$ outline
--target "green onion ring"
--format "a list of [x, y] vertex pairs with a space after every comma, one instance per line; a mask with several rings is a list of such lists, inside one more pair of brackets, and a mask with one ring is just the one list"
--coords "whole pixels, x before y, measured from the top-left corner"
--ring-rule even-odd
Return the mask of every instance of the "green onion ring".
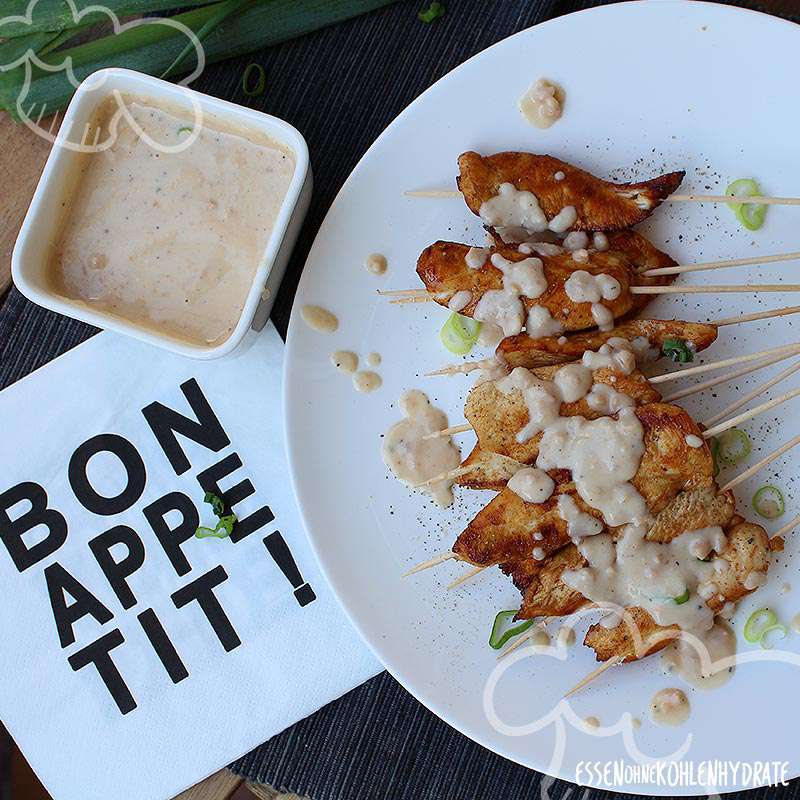
[[[266, 86], [266, 74], [264, 68], [260, 64], [252, 63], [245, 68], [242, 78], [242, 90], [245, 95], [249, 97], [255, 97], [263, 94]], [[258, 73], [258, 78], [254, 87], [249, 87], [251, 77], [254, 71]]]
[[465, 355], [470, 352], [477, 341], [481, 326], [481, 323], [471, 318], [463, 316], [457, 313], [452, 313], [440, 331], [440, 339], [447, 350], [456, 355]]
[[780, 631], [781, 633], [780, 640], [785, 639], [788, 634], [788, 631], [785, 625], [777, 623], [769, 626], [762, 631], [758, 641], [763, 649], [772, 649], [774, 645], [768, 642], [767, 635], [774, 631]]
[[768, 484], [758, 489], [754, 495], [752, 501], [752, 505], [755, 511], [761, 516], [767, 519], [777, 519], [785, 513], [785, 501], [779, 488], [773, 485]]
[[[728, 206], [734, 213], [738, 221], [747, 229], [753, 231], [760, 229], [764, 222], [767, 209], [767, 205], [736, 202], [728, 202]], [[737, 179], [727, 187], [725, 194], [739, 198], [743, 198], [761, 195], [760, 187], [754, 179]]]
[[512, 638], [527, 630], [534, 624], [535, 620], [531, 619], [523, 621], [516, 625], [503, 629], [513, 618], [518, 612], [516, 609], [500, 611], [496, 616], [491, 631], [489, 639], [489, 645], [492, 649], [499, 650]]
[[690, 597], [690, 593], [687, 587], [682, 594], [674, 598], [673, 599], [676, 604], [679, 605], [686, 603]]
[[766, 630], [777, 623], [777, 614], [771, 609], [767, 607], [763, 607], [758, 609], [751, 614], [745, 623], [743, 631], [744, 638], [751, 643], [755, 643], [759, 641]]
[[747, 458], [751, 454], [752, 446], [749, 436], [743, 431], [737, 428], [731, 428], [720, 435], [718, 441], [717, 457], [719, 461], [729, 465], [735, 465]]

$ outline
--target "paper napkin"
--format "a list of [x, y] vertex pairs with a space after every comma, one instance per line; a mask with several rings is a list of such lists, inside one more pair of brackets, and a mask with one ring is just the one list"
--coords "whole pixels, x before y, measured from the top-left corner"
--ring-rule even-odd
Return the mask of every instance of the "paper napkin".
[[[281, 401], [282, 342], [270, 324], [242, 354], [214, 362], [191, 361], [111, 333], [102, 333], [0, 393], [0, 637], [0, 717], [55, 800], [159, 800], [173, 796], [380, 671], [380, 666], [353, 630], [325, 583], [304, 535], [292, 491], [284, 452]], [[198, 524], [213, 529], [219, 523], [211, 505], [202, 501], [206, 492], [221, 495], [238, 520], [229, 538], [195, 538]]]

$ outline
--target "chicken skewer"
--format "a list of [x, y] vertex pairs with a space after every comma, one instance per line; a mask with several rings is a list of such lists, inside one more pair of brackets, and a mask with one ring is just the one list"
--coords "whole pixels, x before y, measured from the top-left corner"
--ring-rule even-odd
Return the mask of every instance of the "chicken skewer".
[[578, 360], [586, 350], [597, 350], [603, 344], [614, 338], [620, 338], [648, 345], [663, 354], [665, 344], [671, 340], [681, 340], [695, 353], [707, 348], [716, 340], [718, 328], [732, 325], [780, 317], [800, 312], [800, 306], [793, 306], [729, 318], [710, 323], [694, 323], [677, 320], [633, 319], [622, 322], [609, 331], [583, 331], [561, 336], [532, 337], [526, 334], [503, 338], [497, 347], [495, 357], [472, 362], [464, 362], [426, 373], [426, 377], [470, 372], [495, 365], [498, 360], [510, 367], [521, 366], [530, 368]]
[[[428, 434], [425, 438], [433, 438], [460, 433], [473, 429], [480, 431], [472, 421], [473, 416], [481, 420], [503, 417], [504, 421], [498, 436], [508, 443], [525, 423], [524, 417], [527, 411], [523, 403], [510, 401], [508, 392], [496, 389], [496, 383], [485, 382], [474, 387], [468, 398], [464, 414], [471, 424], [454, 426]], [[791, 345], [782, 345], [757, 352], [706, 363], [697, 367], [650, 377], [646, 379], [638, 371], [628, 376], [620, 376], [612, 370], [599, 373], [594, 382], [613, 386], [615, 390], [632, 397], [640, 396], [646, 384], [651, 388], [661, 383], [741, 363], [749, 363], [773, 356], [775, 361], [793, 356], [800, 351], [800, 343]], [[487, 445], [482, 448], [521, 461], [517, 456], [518, 448], [512, 444], [501, 445], [487, 440]], [[795, 369], [791, 368], [758, 389], [735, 406], [734, 410], [786, 377]], [[535, 376], [549, 381], [560, 367], [540, 367], [531, 371]], [[577, 413], [597, 417], [597, 412], [592, 409], [586, 409], [584, 404]], [[726, 411], [709, 420], [706, 424], [713, 424], [726, 416]], [[660, 398], [654, 388], [649, 403]], [[514, 429], [514, 421], [521, 417], [518, 427]], [[719, 382], [731, 379], [726, 374]], [[565, 415], [574, 415], [569, 409]], [[481, 396], [487, 397], [480, 403]]]
[[[736, 199], [734, 195], [719, 195], [685, 194], [674, 193], [664, 197], [661, 202], [693, 202], [702, 203], [706, 202], [717, 203], [730, 203]], [[454, 199], [462, 198], [462, 194], [459, 190], [436, 189], [408, 190], [402, 193], [407, 197], [418, 198], [431, 198]], [[761, 205], [800, 205], [800, 198], [789, 197], [762, 196], [747, 196], [745, 203]]]
[[[511, 562], [540, 547], [543, 559], [568, 543], [570, 539], [565, 523], [555, 507], [560, 494], [574, 494], [568, 482], [559, 486], [550, 501], [545, 505], [527, 503], [510, 489], [505, 489], [481, 511], [458, 538], [454, 549], [412, 569], [407, 575], [450, 560], [460, 560], [484, 567]], [[708, 448], [697, 448], [686, 445], [685, 436], [697, 435], [706, 439], [756, 416], [800, 394], [800, 388], [764, 403], [708, 431], [701, 432], [682, 409], [661, 404], [642, 406], [645, 426], [655, 437], [663, 451], [655, 453], [645, 452], [633, 483], [646, 499], [652, 511], [662, 510], [678, 492], [713, 484], [713, 466]], [[775, 460], [798, 442], [793, 441], [766, 457], [748, 471], [740, 480], [746, 480], [759, 469]], [[664, 441], [670, 439], [669, 459], [673, 466], [669, 473], [664, 466]], [[576, 497], [579, 510], [596, 518], [600, 514]], [[649, 485], [647, 475], [651, 472], [659, 475], [658, 486]], [[539, 540], [534, 537], [537, 530], [546, 530]], [[725, 485], [723, 493], [727, 493], [737, 483]], [[701, 518], [695, 522], [697, 528], [704, 526]], [[660, 535], [657, 525], [651, 535]], [[708, 513], [699, 508], [697, 514]]]

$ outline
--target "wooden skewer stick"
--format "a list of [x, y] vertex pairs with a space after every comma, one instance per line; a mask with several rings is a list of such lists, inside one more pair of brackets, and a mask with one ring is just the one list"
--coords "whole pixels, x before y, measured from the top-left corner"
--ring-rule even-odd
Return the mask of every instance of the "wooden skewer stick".
[[413, 485], [413, 488], [423, 488], [444, 480], [454, 479], [473, 470], [472, 467], [462, 466], [437, 475], [420, 483]]
[[[737, 316], [709, 323], [721, 327], [759, 320], [780, 317], [800, 312], [800, 305], [778, 309]], [[730, 380], [776, 362], [788, 356], [781, 357], [766, 361], [762, 364], [736, 373], [731, 373], [728, 377], [715, 379], [704, 384], [698, 384], [696, 388], [691, 388], [681, 393], [677, 393], [669, 398], [664, 398], [664, 403], [687, 396], [725, 381]], [[466, 374], [474, 370], [489, 366], [493, 363], [493, 359], [489, 358], [474, 362], [465, 362], [458, 364], [454, 364], [432, 372], [426, 373], [425, 377], [463, 373]]]
[[377, 293], [381, 296], [390, 297], [398, 297], [411, 296], [426, 295], [428, 294], [428, 290], [424, 288], [414, 288], [410, 289], [386, 290], [377, 289]]
[[775, 376], [744, 395], [716, 414], [703, 421], [703, 426], [710, 427], [745, 405], [753, 399], [763, 394], [775, 385], [796, 372], [800, 369], [800, 362], [797, 362], [779, 373]]
[[447, 367], [427, 373], [423, 377], [429, 377], [462, 373], [467, 374], [475, 370], [490, 366], [494, 363], [495, 359], [489, 358], [478, 361], [470, 362], [465, 362], [461, 364], [448, 365]]
[[405, 296], [393, 299], [389, 301], [389, 304], [407, 304], [427, 302], [433, 302], [437, 298], [431, 294], [426, 293], [421, 295]]
[[712, 270], [732, 267], [783, 262], [800, 259], [800, 252], [791, 252], [791, 253], [758, 257], [752, 257], [713, 261], [690, 265], [679, 265], [668, 267], [649, 269], [639, 273], [645, 276], [655, 276], [670, 275]]
[[756, 312], [723, 319], [713, 322], [718, 327], [722, 327], [752, 321], [780, 317], [800, 312], [800, 305], [796, 305], [779, 309], [760, 312]]
[[679, 370], [648, 378], [650, 383], [657, 384], [693, 375], [699, 374], [728, 366], [754, 361], [779, 353], [792, 353], [800, 351], [800, 344], [784, 345], [766, 349], [755, 353], [725, 359], [700, 365], [683, 370]]
[[564, 696], [564, 700], [574, 694], [612, 667], [616, 666], [624, 660], [624, 656], [617, 655], [611, 658], [603, 663], [567, 692]]
[[774, 534], [770, 537], [772, 538], [783, 536], [793, 531], [796, 527], [800, 526], [800, 515], [799, 515], [785, 525]]
[[665, 198], [665, 202], [698, 202], [729, 203], [734, 202], [742, 204], [775, 205], [800, 205], [800, 198], [755, 196], [747, 197], [737, 197], [733, 195], [712, 195], [690, 194], [672, 194]]
[[678, 286], [629, 286], [630, 294], [639, 295], [680, 294], [735, 293], [800, 292], [800, 284], [746, 284], [744, 285], [713, 285], [691, 286], [682, 285]]
[[768, 411], [783, 403], [800, 395], [800, 387], [782, 395], [774, 399], [761, 404], [754, 408], [704, 431], [701, 436], [706, 440], [721, 433], [743, 422], [747, 421], [760, 414]]
[[461, 193], [456, 190], [435, 190], [415, 190], [405, 191], [404, 195], [409, 197], [426, 198], [458, 198], [462, 197]]
[[752, 372], [757, 371], [780, 361], [793, 357], [795, 352], [779, 353], [779, 354], [763, 361], [753, 364], [749, 364], [744, 368], [726, 373], [724, 375], [696, 384], [684, 389], [663, 397], [661, 401], [667, 404], [703, 391], [716, 385], [730, 381]]
[[415, 566], [403, 574], [403, 578], [416, 573], [433, 567], [450, 560], [460, 560], [458, 555], [451, 551], [447, 551]]
[[485, 566], [477, 566], [453, 581], [447, 586], [447, 590], [450, 590], [462, 584], [487, 569]]
[[472, 430], [472, 425], [468, 423], [453, 426], [427, 434], [422, 437], [425, 440], [448, 436], [454, 435]]
[[783, 445], [731, 480], [722, 487], [720, 492], [725, 492], [734, 488], [747, 480], [764, 467], [781, 457], [786, 452], [800, 443], [800, 434]]
[[[664, 202], [693, 202], [728, 203], [735, 202], [743, 204], [770, 205], [800, 205], [800, 198], [763, 196], [741, 197], [729, 195], [680, 194], [676, 193], [665, 197]], [[422, 198], [462, 198], [461, 192], [455, 190], [434, 189], [430, 190], [410, 190], [404, 192], [404, 196]]]

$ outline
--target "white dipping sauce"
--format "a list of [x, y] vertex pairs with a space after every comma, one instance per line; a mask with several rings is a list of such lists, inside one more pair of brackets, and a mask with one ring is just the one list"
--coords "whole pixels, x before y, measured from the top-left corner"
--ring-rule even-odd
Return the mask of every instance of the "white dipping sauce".
[[608, 534], [602, 536], [604, 549], [597, 551], [591, 549], [602, 537], [597, 537], [588, 545], [582, 541], [578, 547], [590, 566], [578, 570], [566, 571], [561, 580], [594, 602], [612, 602], [624, 607], [639, 606], [648, 612], [659, 625], [679, 625], [682, 630], [698, 633], [709, 631], [714, 623], [714, 614], [705, 599], [718, 591], [714, 583], [717, 568], [714, 561], [703, 561], [712, 551], [721, 552], [726, 547], [726, 539], [720, 527], [684, 532], [667, 543], [646, 541], [647, 526], [627, 525], [613, 542]]
[[580, 510], [572, 496], [566, 494], [559, 496], [557, 506], [559, 515], [568, 525], [568, 534], [574, 541], [578, 541], [586, 537], [598, 535], [603, 531], [603, 524], [593, 516]]
[[585, 397], [592, 387], [593, 376], [592, 371], [579, 362], [573, 362], [560, 368], [553, 377], [553, 382], [558, 389], [563, 402], [570, 403], [575, 402]]
[[586, 398], [587, 404], [595, 411], [605, 416], [617, 414], [621, 409], [633, 407], [635, 404], [634, 400], [629, 395], [619, 392], [612, 387], [606, 384], [595, 384]]
[[[420, 391], [412, 390], [401, 396], [399, 404], [405, 418], [391, 427], [384, 437], [382, 448], [383, 460], [399, 480], [413, 487], [439, 475], [455, 469], [461, 464], [460, 452], [449, 436], [426, 439], [425, 435], [448, 428], [447, 414], [431, 405], [427, 396]], [[452, 489], [453, 479], [445, 479], [422, 488], [440, 506], [449, 506], [453, 501]]]
[[659, 691], [652, 698], [650, 706], [650, 715], [655, 723], [668, 726], [678, 726], [687, 721], [690, 715], [690, 704], [684, 692], [675, 688], [667, 688]]
[[489, 257], [490, 249], [486, 248], [470, 247], [465, 256], [465, 262], [468, 268], [473, 270], [481, 268], [485, 264]]
[[541, 503], [548, 499], [553, 493], [555, 486], [554, 482], [546, 472], [535, 468], [525, 467], [516, 472], [508, 482], [507, 487], [525, 501], [531, 503]]
[[563, 248], [571, 252], [579, 250], [586, 250], [589, 245], [589, 241], [588, 234], [583, 231], [574, 231], [567, 234], [563, 241]]
[[[195, 140], [182, 149], [161, 153], [146, 142], [121, 113], [113, 97], [102, 103], [90, 124], [107, 139], [111, 120], [117, 120], [117, 134], [107, 149], [81, 155], [80, 170], [68, 199], [59, 235], [52, 248], [48, 275], [56, 292], [155, 331], [198, 345], [225, 342], [237, 325], [291, 181], [296, 161], [291, 151], [257, 131], [234, 128], [207, 114]], [[127, 111], [138, 127], [153, 140], [175, 149], [193, 123], [183, 110], [157, 106], [151, 100], [122, 95]]]
[[551, 219], [548, 226], [551, 231], [558, 233], [565, 233], [577, 220], [578, 216], [577, 211], [574, 206], [569, 205], [564, 207], [556, 216]]
[[580, 416], [560, 418], [546, 428], [540, 442], [536, 465], [544, 470], [569, 469], [579, 495], [590, 506], [601, 512], [607, 524], [613, 526], [649, 520], [649, 513], [643, 498], [629, 481], [635, 476], [644, 451], [643, 428], [633, 409], [620, 410], [617, 420], [609, 416], [590, 421]]
[[565, 96], [560, 86], [544, 78], [540, 78], [528, 88], [519, 101], [519, 109], [525, 119], [531, 124], [538, 128], [546, 129], [555, 123], [562, 115], [562, 108]]
[[522, 367], [516, 367], [508, 376], [496, 382], [496, 389], [505, 394], [520, 392], [527, 408], [529, 419], [526, 425], [518, 432], [516, 437], [518, 442], [524, 442], [547, 428], [558, 420], [561, 401], [557, 388], [553, 382], [539, 379], [530, 371]]
[[610, 300], [616, 300], [621, 295], [621, 284], [613, 277], [606, 274], [594, 275], [584, 270], [575, 270], [565, 282], [564, 287], [566, 293], [570, 300], [579, 303], [583, 302], [598, 303], [601, 299]]
[[308, 326], [317, 332], [329, 334], [335, 332], [338, 328], [338, 318], [328, 310], [316, 305], [304, 305], [301, 309], [301, 316]]
[[498, 325], [506, 336], [516, 335], [521, 332], [525, 316], [525, 308], [521, 296], [531, 299], [538, 298], [547, 288], [547, 280], [543, 271], [543, 262], [538, 257], [531, 257], [517, 261], [511, 261], [496, 253], [491, 256], [491, 264], [503, 273], [503, 290], [485, 290], [473, 312], [473, 318], [479, 321]]
[[533, 232], [540, 232], [548, 229], [548, 220], [539, 205], [538, 198], [531, 192], [517, 190], [512, 183], [504, 183], [499, 186], [498, 195], [487, 200], [482, 203], [479, 210], [479, 215], [485, 224], [492, 227], [518, 227]]
[[542, 306], [534, 305], [529, 308], [526, 323], [526, 332], [528, 336], [535, 338], [546, 337], [562, 333], [564, 330], [564, 326], [560, 321], [553, 318], [548, 309]]
[[[689, 684], [702, 689], [714, 689], [728, 683], [733, 671], [733, 664], [725, 663], [737, 652], [736, 636], [728, 624], [717, 618], [710, 630], [697, 634], [701, 641], [701, 649], [682, 637], [674, 642], [665, 649], [661, 658], [662, 667], [669, 674], [676, 674]], [[701, 658], [701, 653], [708, 656], [708, 664], [704, 667]]]
[[525, 318], [525, 308], [519, 296], [513, 293], [502, 290], [487, 290], [482, 295], [475, 307], [472, 315], [475, 320], [497, 326], [501, 329], [504, 336], [513, 336], [521, 332]]
[[358, 371], [353, 376], [353, 385], [356, 390], [362, 393], [369, 393], [378, 389], [382, 384], [382, 379], [377, 373], [370, 371]]
[[500, 254], [496, 253], [491, 256], [491, 264], [503, 273], [503, 286], [505, 291], [526, 297], [530, 299], [536, 299], [547, 289], [548, 283], [543, 271], [543, 262], [537, 257], [531, 257], [518, 261], [509, 261]]
[[448, 308], [452, 311], [459, 312], [465, 308], [472, 300], [472, 293], [467, 290], [460, 290], [451, 297], [448, 303]]
[[364, 263], [367, 271], [372, 274], [378, 276], [383, 274], [387, 271], [388, 263], [386, 258], [384, 255], [377, 253], [373, 253], [366, 258]]
[[354, 353], [350, 351], [335, 351], [331, 356], [331, 361], [337, 369], [346, 374], [352, 374], [357, 370], [358, 364], [358, 356]]

